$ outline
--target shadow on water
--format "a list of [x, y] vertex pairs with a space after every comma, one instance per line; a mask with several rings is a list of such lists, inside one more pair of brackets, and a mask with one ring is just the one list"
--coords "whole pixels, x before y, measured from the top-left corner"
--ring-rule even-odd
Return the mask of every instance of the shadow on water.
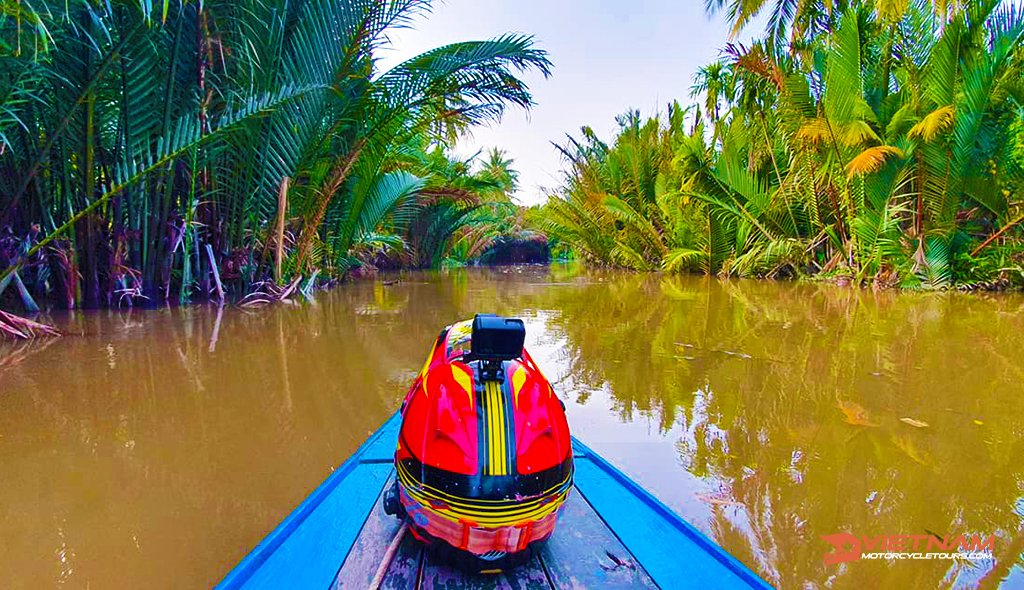
[[[1003, 577], [1022, 584], [1024, 488], [1024, 379], [1024, 297], [875, 293], [812, 285], [717, 281], [699, 278], [515, 267], [403, 275], [399, 283], [359, 282], [320, 295], [315, 303], [245, 312], [235, 308], [197, 307], [164, 310], [80, 313], [53, 318], [70, 335], [54, 342], [0, 348], [0, 464], [6, 477], [0, 495], [0, 586], [174, 587], [211, 585], [392, 413], [441, 326], [481, 310], [521, 316], [528, 320], [530, 349], [566, 401], [573, 431], [779, 587], [995, 587]], [[865, 561], [829, 567], [822, 560], [831, 547], [819, 537], [841, 531], [859, 535], [996, 533], [996, 563]]]

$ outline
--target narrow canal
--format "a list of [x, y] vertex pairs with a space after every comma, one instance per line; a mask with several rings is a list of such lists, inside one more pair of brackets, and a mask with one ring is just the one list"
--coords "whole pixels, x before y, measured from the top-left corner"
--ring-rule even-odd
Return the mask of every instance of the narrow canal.
[[[592, 272], [553, 267], [488, 269], [405, 275], [398, 283], [356, 282], [318, 295], [315, 302], [250, 311], [214, 307], [79, 313], [54, 317], [66, 338], [0, 347], [0, 588], [185, 588], [211, 586], [393, 412], [441, 326], [480, 311], [525, 318], [530, 350], [567, 405], [572, 431], [768, 580], [782, 588], [1024, 587], [1024, 296], [874, 293], [826, 286]], [[820, 537], [841, 532], [858, 535], [995, 534], [995, 563], [946, 561], [823, 563], [831, 546]]]

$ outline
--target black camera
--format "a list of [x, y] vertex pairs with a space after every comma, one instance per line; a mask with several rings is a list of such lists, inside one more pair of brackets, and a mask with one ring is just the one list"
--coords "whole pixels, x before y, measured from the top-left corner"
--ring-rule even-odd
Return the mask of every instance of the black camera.
[[491, 314], [477, 314], [474, 318], [472, 326], [471, 349], [471, 357], [476, 360], [497, 362], [516, 359], [522, 356], [525, 339], [525, 325], [522, 320], [514, 318], [506, 318]]

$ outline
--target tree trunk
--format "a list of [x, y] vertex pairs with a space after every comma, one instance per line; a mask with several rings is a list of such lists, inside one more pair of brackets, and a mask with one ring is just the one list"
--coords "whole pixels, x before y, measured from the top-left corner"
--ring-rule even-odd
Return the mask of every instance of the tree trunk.
[[282, 278], [282, 266], [284, 242], [284, 230], [287, 208], [287, 194], [290, 180], [287, 176], [282, 179], [279, 191], [278, 202], [277, 225], [275, 251], [275, 282], [280, 285]]
[[306, 270], [305, 265], [308, 250], [326, 214], [329, 205], [335, 193], [340, 189], [358, 158], [362, 149], [365, 144], [365, 140], [359, 140], [350, 152], [338, 161], [323, 192], [318, 197], [318, 201], [313, 216], [306, 219], [299, 245], [295, 269], [297, 273], [302, 273]]

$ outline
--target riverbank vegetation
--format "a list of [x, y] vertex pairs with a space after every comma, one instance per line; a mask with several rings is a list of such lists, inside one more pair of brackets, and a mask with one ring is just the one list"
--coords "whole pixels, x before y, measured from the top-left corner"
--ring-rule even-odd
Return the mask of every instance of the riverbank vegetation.
[[724, 11], [738, 33], [753, 17], [767, 15], [767, 32], [751, 45], [726, 44], [721, 59], [699, 70], [691, 96], [700, 103], [686, 108], [674, 102], [665, 114], [644, 120], [636, 111], [620, 116], [617, 136], [608, 144], [588, 127], [560, 147], [569, 166], [564, 187], [544, 206], [539, 223], [546, 231], [592, 263], [638, 269], [743, 276], [787, 277], [817, 275], [862, 285], [915, 287], [1024, 285], [1024, 115], [1021, 38], [1024, 33], [1024, 13], [1018, 4], [993, 0], [963, 2], [853, 1], [783, 2], [707, 0], [709, 11]]
[[[1019, 388], [1005, 385], [1019, 381], [1018, 348], [1024, 343], [1018, 297], [988, 296], [941, 297], [787, 282], [706, 280], [683, 275], [594, 271], [572, 287], [542, 290], [509, 308], [557, 309], [545, 319], [545, 332], [560, 336], [556, 369], [547, 371], [568, 403], [608, 408], [621, 423], [640, 422], [664, 435], [677, 449], [675, 461], [709, 488], [681, 492], [679, 484], [662, 487], [673, 508], [696, 523], [706, 517], [716, 541], [778, 588], [800, 588], [812, 581], [837, 587], [925, 588], [946, 584], [996, 589], [1016, 565], [1024, 547], [1017, 482], [1024, 471], [1014, 458], [1022, 449], [1014, 418], [1024, 407]], [[980, 568], [939, 561], [922, 568], [882, 563], [841, 572], [823, 564], [817, 544], [830, 530], [911, 529], [925, 519], [943, 531], [990, 527], [998, 534], [996, 560]], [[963, 402], [962, 392], [975, 389], [992, 393], [985, 403]], [[555, 266], [549, 279], [563, 284], [574, 275]], [[984, 487], [974, 481], [972, 466], [984, 471]], [[935, 481], [950, 482], [939, 496], [933, 492]], [[1003, 445], [985, 444], [985, 440], [1009, 441]]]
[[439, 47], [385, 70], [378, 61], [390, 30], [411, 25], [430, 10], [430, 0], [189, 1], [73, 0], [26, 2], [3, 0], [0, 24], [0, 289], [13, 285], [5, 300], [34, 312], [40, 299], [68, 308], [137, 305], [259, 294], [265, 299], [339, 277], [361, 262], [395, 262], [418, 267], [457, 263], [477, 254], [494, 236], [517, 230], [509, 196], [516, 180], [508, 159], [499, 151], [468, 161], [455, 159], [448, 148], [458, 135], [478, 123], [497, 120], [508, 107], [529, 108], [534, 100], [521, 75], [529, 70], [548, 75], [551, 63], [530, 37], [515, 35]]

